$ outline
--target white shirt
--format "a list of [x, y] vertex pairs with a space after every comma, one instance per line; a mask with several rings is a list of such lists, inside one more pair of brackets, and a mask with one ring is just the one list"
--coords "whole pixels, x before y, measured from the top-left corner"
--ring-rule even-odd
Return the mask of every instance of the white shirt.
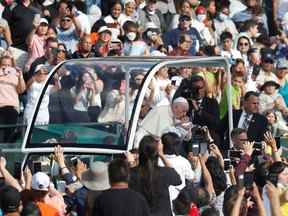
[[[121, 13], [117, 19], [116, 20], [110, 15], [106, 16], [104, 19], [104, 21], [108, 24], [113, 24], [117, 22], [118, 23], [119, 23], [121, 27], [122, 27], [125, 22], [126, 20], [127, 22], [126, 16], [123, 16], [125, 15]], [[117, 36], [119, 36], [121, 32], [120, 33], [120, 28], [109, 28], [109, 29], [112, 33], [112, 39], [115, 39], [119, 37]]]
[[[189, 180], [190, 181], [194, 180], [194, 173], [191, 166], [190, 162], [185, 158], [179, 155], [180, 156], [174, 155], [165, 155], [165, 158], [169, 161], [172, 166], [176, 171], [179, 175], [181, 179], [182, 183], [180, 185], [176, 186], [169, 186], [169, 190], [170, 198], [171, 201], [177, 198], [178, 195], [181, 189], [182, 190], [186, 185], [185, 180]], [[160, 166], [164, 166], [162, 160], [159, 160], [159, 164]]]
[[91, 30], [91, 26], [89, 18], [87, 15], [80, 11], [77, 11], [78, 15], [77, 17], [76, 15], [76, 18], [80, 24], [81, 26], [81, 31], [85, 33], [86, 34], [90, 34]]
[[278, 80], [276, 75], [272, 72], [266, 72], [262, 69], [261, 69], [258, 76], [257, 75], [256, 82], [258, 86], [256, 87], [261, 86], [266, 82], [269, 81], [276, 81], [274, 82], [278, 83]]
[[229, 59], [238, 59], [238, 58], [242, 59], [242, 55], [241, 54], [238, 50], [234, 49], [229, 50], [231, 51], [226, 51], [222, 49], [221, 52], [221, 56], [224, 57], [225, 57]]
[[221, 21], [218, 19], [214, 19], [215, 30], [217, 35], [218, 42], [220, 43], [220, 36], [223, 32], [228, 30], [233, 36], [234, 39], [235, 37], [238, 33], [237, 29], [234, 23], [231, 19], [227, 18], [229, 19], [223, 20], [225, 21]]
[[[246, 113], [243, 109], [241, 116], [239, 120], [237, 128], [238, 126], [238, 128], [242, 128], [245, 126], [243, 124], [245, 120], [246, 116], [248, 113]], [[253, 114], [249, 114], [249, 124], [253, 116]], [[247, 129], [249, 128], [245, 128], [243, 129]]]
[[167, 3], [166, 3], [162, 1], [157, 1], [156, 6], [157, 9], [163, 14], [165, 14], [169, 12], [173, 14], [177, 13], [176, 12], [176, 10], [175, 5], [173, 0], [167, 0]]

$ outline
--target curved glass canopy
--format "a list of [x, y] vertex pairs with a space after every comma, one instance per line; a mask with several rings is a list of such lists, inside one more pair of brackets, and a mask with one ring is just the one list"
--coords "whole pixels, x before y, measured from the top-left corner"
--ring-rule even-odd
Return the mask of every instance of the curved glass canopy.
[[[61, 144], [67, 152], [100, 153], [116, 153], [125, 151], [132, 148], [143, 101], [149, 85], [156, 72], [162, 68], [167, 67], [172, 70], [182, 67], [221, 67], [227, 70], [229, 65], [223, 57], [204, 58], [134, 58], [110, 57], [112, 58], [101, 58], [74, 60], [65, 61], [61, 63], [52, 70], [35, 107], [33, 116], [28, 125], [22, 146], [22, 152], [48, 152], [53, 151], [54, 144]], [[230, 76], [228, 72], [228, 82], [230, 82]]]

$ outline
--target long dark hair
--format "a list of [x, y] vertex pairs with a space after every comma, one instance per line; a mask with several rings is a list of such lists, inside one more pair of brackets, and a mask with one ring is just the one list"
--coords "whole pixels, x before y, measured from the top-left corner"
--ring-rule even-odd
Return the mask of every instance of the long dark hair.
[[75, 85], [76, 89], [76, 92], [77, 94], [80, 93], [81, 89], [82, 88], [84, 84], [83, 77], [86, 73], [89, 74], [89, 75], [94, 82], [94, 79], [90, 72], [89, 72], [85, 70], [82, 72], [81, 72]]
[[157, 181], [159, 165], [158, 167], [158, 159], [159, 157], [157, 149], [157, 142], [158, 142], [153, 136], [149, 135], [146, 136], [144, 136], [140, 143], [139, 150], [139, 173], [140, 179], [142, 186], [143, 194], [150, 205], [152, 204], [156, 205], [153, 202], [155, 195], [155, 190], [157, 187], [156, 181]]
[[226, 189], [227, 185], [227, 181], [226, 176], [224, 170], [221, 166], [218, 160], [214, 157], [209, 157], [206, 163], [207, 168], [211, 175], [212, 180], [214, 189], [215, 189], [216, 196], [220, 195]]

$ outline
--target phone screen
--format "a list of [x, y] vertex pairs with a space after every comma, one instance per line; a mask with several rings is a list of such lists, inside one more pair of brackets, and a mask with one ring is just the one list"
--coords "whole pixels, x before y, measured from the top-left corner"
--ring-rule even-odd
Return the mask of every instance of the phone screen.
[[14, 177], [17, 179], [21, 179], [21, 162], [15, 162], [14, 167]]
[[281, 146], [281, 137], [275, 137], [276, 145], [278, 150]]
[[245, 172], [244, 175], [244, 185], [246, 188], [247, 189], [251, 189], [253, 187], [254, 177], [254, 173], [252, 172]]
[[202, 142], [204, 143], [200, 143], [200, 154], [205, 154], [208, 150], [208, 146], [207, 142]]
[[194, 143], [193, 145], [192, 143], [192, 152], [194, 156], [199, 155], [200, 151], [199, 144], [198, 143]]
[[231, 164], [231, 160], [229, 159], [224, 159], [224, 171], [228, 171], [230, 168]]
[[66, 182], [61, 180], [59, 180], [56, 182], [57, 188], [57, 190], [61, 193], [65, 193], [66, 191]]

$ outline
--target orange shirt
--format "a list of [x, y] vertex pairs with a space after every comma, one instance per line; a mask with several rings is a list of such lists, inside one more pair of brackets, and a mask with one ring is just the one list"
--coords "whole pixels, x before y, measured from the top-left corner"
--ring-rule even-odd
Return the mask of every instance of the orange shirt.
[[36, 202], [36, 203], [40, 210], [41, 214], [41, 216], [60, 216], [60, 215], [57, 210], [57, 209], [49, 205], [42, 202]]

